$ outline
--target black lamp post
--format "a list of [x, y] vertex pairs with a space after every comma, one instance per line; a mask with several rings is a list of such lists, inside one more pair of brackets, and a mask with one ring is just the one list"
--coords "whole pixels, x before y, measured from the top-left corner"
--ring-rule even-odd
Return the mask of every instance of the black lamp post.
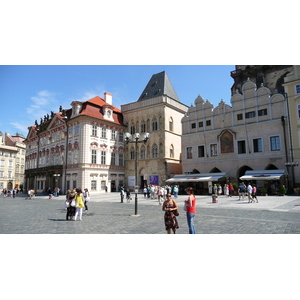
[[137, 145], [138, 143], [142, 143], [146, 144], [150, 136], [150, 134], [148, 133], [144, 133], [141, 141], [140, 138], [140, 134], [138, 133], [136, 133], [132, 136], [129, 132], [125, 133], [125, 140], [126, 144], [131, 143], [135, 143], [135, 215], [137, 215], [138, 207], [138, 203], [137, 194], [138, 192], [137, 177], [138, 155], [138, 149]]

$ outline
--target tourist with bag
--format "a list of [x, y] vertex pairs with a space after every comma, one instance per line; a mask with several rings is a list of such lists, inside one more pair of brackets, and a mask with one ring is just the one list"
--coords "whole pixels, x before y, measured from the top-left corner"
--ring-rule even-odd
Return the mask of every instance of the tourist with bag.
[[66, 220], [72, 220], [74, 218], [76, 209], [75, 205], [75, 200], [76, 192], [74, 190], [70, 190], [70, 188], [67, 192], [66, 199], [66, 204], [65, 204], [67, 209]]
[[196, 232], [194, 224], [194, 219], [196, 212], [196, 198], [194, 195], [194, 190], [191, 186], [187, 189], [187, 193], [189, 196], [187, 200], [185, 200], [186, 213], [188, 226], [189, 228], [189, 233], [192, 234], [196, 234]]
[[177, 229], [179, 228], [178, 223], [176, 216], [177, 216], [179, 215], [178, 210], [178, 206], [176, 202], [176, 201], [171, 199], [171, 194], [167, 194], [167, 198], [165, 202], [163, 203], [162, 210], [165, 211], [164, 219], [165, 225], [165, 230], [166, 228], [168, 234], [171, 234], [171, 228], [173, 232], [175, 235]]
[[81, 188], [76, 188], [76, 194], [75, 198], [76, 206], [76, 210], [74, 220], [75, 222], [78, 216], [79, 216], [79, 220], [81, 221], [82, 219], [82, 213], [84, 205], [84, 199], [83, 194]]
[[85, 188], [83, 194], [84, 198], [84, 202], [85, 210], [88, 210], [87, 202], [91, 201], [90, 200], [90, 195], [87, 188]]

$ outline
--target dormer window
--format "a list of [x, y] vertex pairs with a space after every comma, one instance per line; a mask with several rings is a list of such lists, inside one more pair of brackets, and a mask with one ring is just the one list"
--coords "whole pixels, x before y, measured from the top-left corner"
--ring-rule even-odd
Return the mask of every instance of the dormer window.
[[72, 114], [71, 118], [78, 116], [81, 110], [82, 106], [82, 102], [78, 101], [74, 101], [71, 103], [72, 109]]
[[103, 106], [103, 115], [104, 119], [113, 120], [113, 107], [109, 106]]

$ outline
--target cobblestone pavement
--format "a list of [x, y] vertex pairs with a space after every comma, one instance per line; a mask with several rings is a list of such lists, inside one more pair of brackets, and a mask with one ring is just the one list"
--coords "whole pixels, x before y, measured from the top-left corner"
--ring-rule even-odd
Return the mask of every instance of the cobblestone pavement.
[[[166, 234], [163, 218], [164, 213], [156, 200], [146, 199], [140, 194], [138, 198], [138, 216], [134, 216], [134, 199], [128, 204], [125, 199], [123, 204], [120, 200], [119, 193], [91, 195], [92, 201], [88, 204], [89, 210], [83, 213], [83, 221], [66, 221], [66, 211], [64, 207], [65, 196], [56, 197], [50, 200], [47, 196], [37, 196], [31, 200], [25, 200], [25, 196], [21, 195], [15, 198], [0, 198], [0, 234]], [[196, 234], [300, 234], [300, 197], [273, 197], [259, 199], [260, 203], [248, 203], [248, 200], [238, 201], [238, 198], [226, 198], [219, 197], [219, 203], [213, 204], [209, 196], [197, 196], [197, 213], [195, 218]], [[184, 196], [180, 196], [177, 200], [180, 214], [178, 218], [179, 225], [178, 234], [188, 234], [188, 229], [185, 214], [182, 208]]]

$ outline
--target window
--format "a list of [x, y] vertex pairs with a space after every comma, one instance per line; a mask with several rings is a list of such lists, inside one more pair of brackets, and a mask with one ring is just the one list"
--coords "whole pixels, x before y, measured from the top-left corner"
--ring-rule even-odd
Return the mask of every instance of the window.
[[258, 110], [258, 116], [263, 116], [267, 115], [267, 109], [260, 109], [262, 110]]
[[169, 120], [169, 131], [173, 131], [173, 119], [172, 116]]
[[170, 147], [170, 158], [174, 158], [174, 147], [172, 144]]
[[70, 127], [69, 130], [68, 137], [71, 138], [72, 138], [73, 134], [73, 127]]
[[206, 122], [206, 126], [211, 126], [211, 120], [207, 120]]
[[119, 142], [124, 142], [124, 136], [123, 132], [119, 132]]
[[12, 171], [8, 171], [8, 178], [12, 178]]
[[154, 144], [152, 148], [152, 158], [158, 158], [158, 148], [156, 144]]
[[101, 164], [104, 165], [106, 164], [106, 151], [101, 151]]
[[295, 87], [295, 94], [300, 94], [300, 84], [296, 84]]
[[297, 104], [298, 117], [300, 120], [300, 103]]
[[4, 176], [4, 171], [0, 171], [0, 177], [3, 178]]
[[92, 125], [92, 136], [97, 136], [97, 126], [96, 125]]
[[246, 144], [245, 140], [242, 140], [237, 142], [238, 144], [238, 154], [245, 154], [246, 152]]
[[[74, 135], [77, 136], [79, 135], [79, 125], [76, 125], [74, 128]], [[63, 138], [63, 137], [62, 136], [62, 138]]]
[[119, 154], [119, 166], [124, 166], [124, 155], [123, 154]]
[[145, 159], [145, 156], [146, 150], [145, 146], [142, 146], [141, 149], [140, 153], [140, 157], [141, 159]]
[[254, 153], [261, 152], [262, 152], [262, 139], [260, 138], [256, 138], [258, 139], [253, 139], [253, 151]]
[[91, 190], [97, 190], [97, 181], [96, 180], [92, 180], [91, 183]]
[[111, 137], [112, 140], [116, 140], [116, 131], [114, 130], [112, 130]]
[[198, 124], [199, 128], [203, 127], [203, 121], [200, 121]]
[[92, 164], [96, 164], [97, 162], [97, 150], [92, 150], [92, 154], [91, 161]]
[[280, 139], [279, 136], [272, 136], [274, 137], [270, 137], [271, 151], [280, 151], [281, 149], [280, 143]]
[[102, 133], [101, 137], [104, 138], [106, 138], [106, 128], [104, 127], [102, 127]]
[[131, 135], [135, 134], [135, 126], [136, 125], [132, 124], [130, 126], [130, 134], [133, 134]]
[[196, 127], [196, 123], [192, 123], [191, 126], [192, 129], [195, 129]]
[[217, 149], [217, 144], [211, 144], [210, 147], [210, 153], [212, 157], [215, 156], [219, 155], [218, 154]]
[[237, 120], [243, 120], [243, 114], [237, 114]]
[[116, 165], [116, 156], [114, 152], [112, 153], [111, 154], [111, 165]]
[[130, 159], [133, 160], [135, 159], [135, 149], [132, 147], [130, 150]]
[[198, 158], [205, 157], [205, 149], [203, 145], [202, 146], [198, 146]]
[[152, 125], [152, 131], [157, 131], [158, 129], [158, 123], [156, 117], [154, 120], [153, 118]]
[[5, 160], [1, 160], [0, 163], [0, 167], [4, 167], [5, 165]]
[[186, 150], [187, 155], [187, 159], [192, 159], [193, 158], [192, 155], [192, 147], [187, 147]]
[[144, 121], [141, 123], [141, 133], [145, 133], [146, 131], [146, 125]]
[[[78, 164], [79, 162], [79, 150], [77, 149], [75, 150], [74, 151], [74, 164]], [[62, 156], [62, 160], [63, 162], [63, 158]]]
[[248, 112], [245, 114], [245, 118], [254, 118], [255, 117], [255, 113], [253, 110], [252, 112]]

